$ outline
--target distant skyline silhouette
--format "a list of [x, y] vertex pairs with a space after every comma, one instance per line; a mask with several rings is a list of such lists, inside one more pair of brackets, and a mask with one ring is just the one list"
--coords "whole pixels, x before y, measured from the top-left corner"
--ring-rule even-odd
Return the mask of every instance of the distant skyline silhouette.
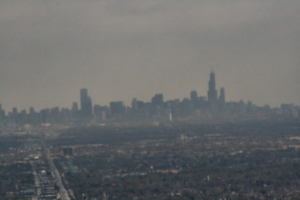
[[207, 96], [209, 73], [213, 69], [216, 75], [216, 88], [224, 87], [226, 91], [226, 101], [250, 101], [261, 106], [268, 104], [274, 107], [284, 103], [293, 103], [300, 106], [300, 11], [300, 2], [296, 1], [217, 1], [142, 1], [63, 1], [1, 1], [0, 14], [1, 23], [0, 46], [0, 101], [3, 109], [10, 110], [14, 107], [28, 110], [31, 105], [37, 110], [57, 106], [70, 108], [74, 101], [79, 102], [80, 97], [78, 91], [82, 88], [87, 88], [94, 104], [109, 105], [110, 101], [122, 101], [129, 106], [133, 98], [148, 102], [156, 93], [163, 93], [165, 100], [188, 98], [191, 91], [196, 90], [199, 96]]

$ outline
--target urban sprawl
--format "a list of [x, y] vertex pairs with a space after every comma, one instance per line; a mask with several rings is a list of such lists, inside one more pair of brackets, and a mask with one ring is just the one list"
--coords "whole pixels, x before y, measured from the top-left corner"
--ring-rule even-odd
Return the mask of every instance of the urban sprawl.
[[131, 107], [126, 107], [122, 101], [110, 102], [109, 106], [93, 105], [87, 89], [80, 89], [80, 107], [74, 102], [71, 109], [55, 107], [37, 112], [31, 107], [28, 114], [25, 109], [19, 113], [16, 107], [8, 114], [0, 107], [0, 199], [17, 200], [44, 200], [48, 199], [75, 200], [161, 200], [253, 200], [298, 200], [300, 196], [300, 127], [299, 106], [291, 104], [283, 104], [276, 109], [269, 106], [257, 106], [250, 102], [226, 102], [225, 89], [221, 88], [219, 94], [216, 89], [215, 73], [211, 71], [209, 79], [207, 96], [198, 96], [196, 91], [190, 92], [190, 99], [164, 101], [163, 94], [155, 94], [150, 103], [133, 99]]

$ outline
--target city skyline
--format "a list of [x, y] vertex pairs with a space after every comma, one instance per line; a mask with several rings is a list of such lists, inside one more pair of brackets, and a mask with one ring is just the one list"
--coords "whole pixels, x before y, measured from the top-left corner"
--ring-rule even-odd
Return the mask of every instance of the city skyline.
[[[207, 83], [207, 94], [205, 95], [200, 94], [195, 90], [190, 90], [189, 96], [183, 98], [165, 99], [164, 93], [160, 93], [150, 94], [153, 96], [149, 99], [143, 100], [137, 97], [133, 97], [130, 103], [124, 105], [124, 101], [121, 99], [115, 101], [111, 100], [108, 104], [100, 104], [96, 102], [93, 103], [93, 101], [88, 92], [88, 88], [81, 88], [79, 91], [79, 97], [78, 102], [74, 100], [68, 104], [70, 105], [65, 107], [58, 105], [37, 109], [33, 106], [27, 109], [20, 109], [16, 106], [13, 106], [11, 110], [4, 109], [0, 101], [0, 111], [3, 110], [7, 112], [17, 113], [21, 111], [25, 111], [34, 112], [39, 110], [41, 111], [47, 109], [69, 109], [73, 112], [80, 112], [78, 117], [85, 118], [91, 118], [95, 115], [94, 110], [98, 106], [109, 107], [111, 110], [116, 104], [119, 110], [120, 106], [124, 108], [127, 107], [135, 109], [137, 101], [145, 103], [150, 103], [156, 106], [161, 106], [166, 102], [178, 100], [180, 102], [184, 102], [187, 98], [191, 103], [195, 103], [198, 101], [204, 101], [212, 105], [220, 104], [224, 109], [227, 97], [225, 92], [225, 88], [222, 86], [219, 87], [219, 93], [216, 85], [216, 81], [215, 72], [212, 70], [209, 74], [209, 79]], [[249, 99], [245, 101], [241, 99], [239, 100], [227, 101], [229, 103], [235, 102], [236, 103], [241, 101], [246, 104], [249, 101], [252, 105], [261, 106]], [[300, 106], [296, 104], [283, 102], [279, 107], [282, 105], [289, 105]], [[270, 106], [268, 103], [262, 106]]]
[[61, 107], [57, 106], [49, 108], [45, 108], [38, 111], [33, 107], [30, 107], [30, 111], [20, 110], [16, 107], [13, 107], [12, 111], [3, 109], [0, 103], [0, 125], [22, 125], [31, 124], [33, 125], [75, 123], [86, 123], [90, 122], [99, 123], [148, 123], [152, 121], [154, 123], [166, 122], [168, 123], [179, 120], [196, 121], [217, 119], [216, 120], [250, 119], [263, 118], [275, 119], [282, 118], [298, 118], [300, 110], [300, 106], [291, 104], [283, 104], [279, 107], [274, 108], [269, 105], [259, 106], [251, 101], [232, 101], [226, 102], [226, 94], [224, 86], [220, 88], [219, 97], [216, 85], [216, 78], [213, 70], [209, 75], [207, 96], [201, 96], [194, 90], [190, 92], [190, 98], [165, 100], [163, 93], [157, 93], [149, 100], [145, 102], [137, 98], [132, 98], [131, 106], [125, 105], [122, 100], [114, 101], [110, 101], [108, 106], [94, 103], [89, 95], [87, 88], [81, 88], [79, 92], [80, 102], [73, 102], [71, 107]]
[[[218, 90], [216, 82], [215, 72], [212, 70], [209, 74], [209, 79], [207, 82], [207, 90], [206, 94], [199, 94], [197, 90], [190, 90], [189, 95], [181, 98], [167, 99], [164, 97], [165, 93], [160, 93], [150, 94], [151, 98], [144, 100], [137, 97], [132, 97], [130, 102], [128, 104], [124, 104], [124, 100], [121, 99], [117, 100], [112, 100], [105, 104], [99, 104], [98, 102], [94, 102], [88, 93], [88, 88], [82, 88], [80, 89], [78, 101], [76, 100], [70, 101], [68, 106], [55, 105], [51, 107], [46, 107], [38, 109], [33, 105], [28, 108], [21, 109], [17, 106], [12, 106], [11, 110], [3, 108], [3, 103], [2, 105], [0, 101], [0, 110], [2, 109], [8, 112], [13, 111], [11, 112], [16, 112], [16, 108], [19, 111], [23, 110], [30, 111], [31, 109], [35, 109], [35, 111], [50, 108], [66, 108], [72, 110], [81, 111], [80, 115], [84, 118], [88, 118], [92, 117], [93, 113], [94, 106], [98, 105], [110, 107], [112, 103], [122, 102], [123, 106], [130, 107], [132, 108], [132, 102], [137, 100], [151, 103], [155, 105], [159, 105], [165, 102], [170, 101], [177, 100], [182, 101], [185, 99], [189, 99], [192, 103], [195, 99], [199, 100], [199, 98], [205, 98], [207, 102], [215, 103], [221, 100], [222, 104], [226, 103], [227, 96], [225, 94], [225, 89], [223, 86], [219, 86], [219, 90]], [[270, 106], [270, 104], [260, 105], [257, 104], [250, 99], [246, 100], [240, 99], [241, 100], [232, 100], [227, 102], [237, 102], [242, 101], [245, 103], [250, 102], [256, 105], [261, 106]], [[283, 104], [294, 104], [289, 102], [283, 102], [278, 106], [271, 106], [274, 107], [279, 107]], [[300, 105], [295, 104], [296, 107]]]
[[154, 94], [163, 93], [166, 100], [177, 98], [181, 99], [189, 97], [190, 91], [195, 90], [199, 96], [207, 96], [207, 75], [212, 70], [216, 71], [218, 93], [221, 86], [226, 89], [226, 101], [250, 101], [261, 106], [268, 104], [277, 108], [283, 103], [300, 104], [300, 64], [299, 60], [300, 14], [300, 2], [290, 1], [280, 2], [266, 1], [262, 2], [244, 1], [192, 1], [176, 2], [168, 0], [162, 2], [157, 0], [140, 2], [132, 1], [125, 2], [113, 1], [95, 1], [37, 2], [33, 0], [23, 1], [17, 0], [13, 2], [1, 1], [0, 13], [1, 22], [0, 47], [0, 102], [4, 110], [10, 110], [14, 107], [27, 110], [32, 106], [38, 109], [57, 106], [70, 108], [72, 101], [79, 102], [78, 92], [79, 88], [87, 88], [94, 102], [101, 105], [109, 105], [110, 101], [123, 101], [128, 107], [134, 97], [147, 102]]

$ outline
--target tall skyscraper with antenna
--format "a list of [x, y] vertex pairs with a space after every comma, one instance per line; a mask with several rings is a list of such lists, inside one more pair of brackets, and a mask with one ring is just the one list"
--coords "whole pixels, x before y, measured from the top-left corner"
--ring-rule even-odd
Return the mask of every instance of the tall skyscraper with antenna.
[[209, 102], [213, 102], [218, 100], [217, 92], [216, 88], [215, 77], [215, 73], [212, 71], [210, 74], [210, 79], [208, 83], [209, 88], [207, 93], [208, 99]]

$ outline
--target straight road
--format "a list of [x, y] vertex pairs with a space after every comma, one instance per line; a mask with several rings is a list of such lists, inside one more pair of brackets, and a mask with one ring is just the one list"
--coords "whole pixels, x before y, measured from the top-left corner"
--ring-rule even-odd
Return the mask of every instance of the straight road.
[[54, 164], [52, 159], [50, 150], [47, 148], [45, 144], [43, 144], [43, 146], [46, 158], [49, 164], [50, 168], [51, 171], [54, 176], [56, 183], [59, 188], [60, 199], [61, 198], [63, 200], [70, 200], [70, 198], [66, 189], [65, 189], [59, 172]]
[[40, 196], [41, 193], [40, 180], [36, 171], [36, 169], [33, 163], [33, 161], [30, 161], [31, 167], [32, 165], [34, 178], [36, 189], [36, 193], [34, 197], [33, 196], [33, 200], [38, 200]]

